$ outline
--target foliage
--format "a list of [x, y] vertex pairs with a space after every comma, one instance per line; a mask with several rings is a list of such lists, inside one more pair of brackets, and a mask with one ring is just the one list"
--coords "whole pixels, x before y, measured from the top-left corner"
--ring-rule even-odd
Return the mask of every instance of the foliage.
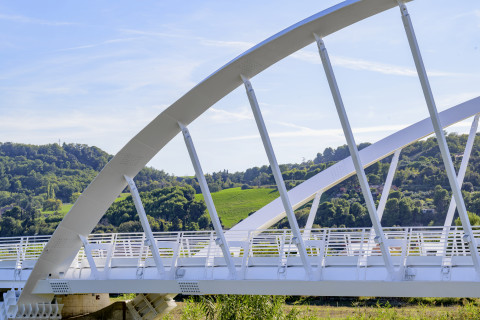
[[[81, 193], [112, 157], [98, 148], [79, 144], [52, 144], [39, 146], [0, 142], [0, 236], [15, 235], [51, 234]], [[411, 144], [402, 150], [401, 157], [382, 219], [383, 226], [443, 225], [450, 204], [451, 192], [435, 138], [429, 138]], [[208, 229], [210, 224], [196, 177], [176, 177], [152, 168], [144, 168], [135, 178], [154, 231]], [[270, 167], [265, 165], [233, 173], [224, 170], [205, 175], [223, 224], [228, 228], [257, 210], [278, 196]], [[324, 193], [313, 227], [370, 227], [370, 220], [356, 176], [352, 176]], [[314, 159], [297, 164], [281, 164], [280, 168], [287, 187], [292, 188], [350, 155], [345, 145], [335, 148], [327, 148]], [[141, 229], [131, 198], [124, 194], [109, 209], [96, 228], [94, 232], [137, 231]], [[480, 224], [480, 140], [476, 139], [462, 191], [472, 224]], [[391, 158], [387, 158], [369, 166], [366, 171], [374, 201], [380, 201]], [[459, 168], [467, 135], [448, 134], [447, 140], [455, 167]], [[305, 225], [311, 204], [304, 205], [296, 210], [300, 226]], [[276, 227], [289, 227], [284, 219]], [[5, 214], [11, 210], [18, 210], [21, 214]], [[367, 147], [369, 143], [362, 143], [359, 148]]]
[[218, 295], [213, 296], [200, 297], [200, 301], [196, 302], [192, 299], [187, 300], [183, 310], [182, 319], [197, 319], [204, 318], [208, 320], [267, 320], [296, 319], [298, 314], [294, 308], [288, 313], [284, 312], [283, 307], [285, 300], [284, 296], [241, 295]]

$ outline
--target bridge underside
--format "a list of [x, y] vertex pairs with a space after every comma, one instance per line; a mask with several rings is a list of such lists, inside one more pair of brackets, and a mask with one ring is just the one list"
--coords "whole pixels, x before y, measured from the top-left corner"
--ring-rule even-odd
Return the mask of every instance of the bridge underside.
[[[242, 280], [228, 280], [228, 268], [224, 266], [213, 267], [207, 271], [202, 267], [185, 267], [185, 276], [180, 279], [157, 279], [155, 268], [145, 268], [143, 280], [133, 277], [125, 277], [125, 274], [135, 274], [137, 268], [121, 268], [112, 271], [109, 279], [98, 280], [92, 279], [90, 270], [83, 270], [81, 277], [74, 279], [53, 280], [40, 280], [33, 294], [53, 294], [112, 293], [151, 293], [170, 294], [175, 293], [192, 295], [203, 294], [245, 294], [335, 296], [374, 296], [397, 297], [480, 297], [480, 285], [472, 265], [459, 265], [450, 268], [433, 266], [439, 259], [411, 259], [412, 267], [402, 268], [398, 271], [402, 278], [397, 281], [391, 281], [387, 271], [383, 266], [351, 267], [351, 259], [337, 259], [337, 264], [345, 262], [345, 266], [329, 266], [314, 270], [315, 275], [320, 280], [306, 280], [303, 266], [293, 266], [286, 268], [280, 268], [276, 266], [250, 267]], [[0, 285], [7, 289], [14, 287], [23, 287], [24, 281], [1, 281]], [[205, 273], [209, 273], [209, 279], [205, 279]], [[275, 259], [271, 259], [272, 265]]]
[[[190, 295], [213, 294], [241, 294], [264, 295], [293, 295], [316, 296], [359, 296], [394, 297], [480, 297], [480, 283], [476, 282], [458, 281], [400, 281], [396, 282], [377, 280], [360, 281], [338, 280], [319, 281], [287, 280], [280, 281], [276, 280], [201, 280], [190, 282], [179, 282], [175, 280], [157, 280], [151, 279], [143, 281], [118, 279], [101, 281], [101, 289], [95, 280], [81, 281], [68, 281], [69, 285], [79, 293], [92, 293], [92, 288], [99, 287], [99, 293], [106, 291], [112, 292], [151, 293], [178, 293]], [[48, 283], [44, 281], [38, 288], [45, 287], [47, 292]], [[439, 274], [438, 269], [424, 269]]]

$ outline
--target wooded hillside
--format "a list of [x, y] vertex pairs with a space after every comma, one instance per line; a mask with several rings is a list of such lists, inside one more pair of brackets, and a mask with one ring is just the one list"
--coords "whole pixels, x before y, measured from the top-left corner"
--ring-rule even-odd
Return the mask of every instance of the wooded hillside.
[[[112, 156], [98, 148], [77, 144], [53, 144], [40, 146], [0, 142], [0, 236], [44, 234], [52, 233], [71, 205]], [[443, 225], [451, 194], [435, 138], [429, 138], [406, 147], [402, 153], [382, 222], [383, 226], [408, 225]], [[198, 183], [194, 177], [177, 177], [152, 168], [144, 168], [135, 179], [154, 230], [196, 230], [210, 228], [209, 220], [202, 198], [194, 195], [200, 192]], [[227, 189], [232, 190], [215, 198], [218, 211], [229, 227], [271, 200], [275, 192], [275, 183], [269, 167], [265, 165], [233, 173], [224, 170], [205, 175], [212, 193]], [[324, 227], [368, 227], [370, 223], [356, 177], [352, 177], [327, 191], [322, 197], [315, 224]], [[281, 169], [288, 189], [293, 187], [348, 156], [348, 148], [344, 145], [335, 149], [327, 148], [313, 159], [299, 164], [282, 164]], [[115, 202], [98, 225], [94, 232], [115, 232], [140, 231], [140, 225], [130, 196], [125, 195]], [[463, 191], [467, 208], [473, 222], [480, 222], [480, 218], [476, 214], [480, 212], [480, 142], [477, 137], [463, 185]], [[391, 157], [376, 163], [366, 170], [372, 193], [376, 201], [380, 200]], [[455, 166], [459, 168], [467, 135], [448, 134], [447, 139]], [[296, 211], [301, 227], [306, 221], [310, 203]], [[257, 192], [251, 196], [243, 196], [253, 188], [267, 188], [273, 192]], [[288, 227], [285, 220], [276, 227]], [[369, 143], [362, 143], [359, 148], [367, 147]]]

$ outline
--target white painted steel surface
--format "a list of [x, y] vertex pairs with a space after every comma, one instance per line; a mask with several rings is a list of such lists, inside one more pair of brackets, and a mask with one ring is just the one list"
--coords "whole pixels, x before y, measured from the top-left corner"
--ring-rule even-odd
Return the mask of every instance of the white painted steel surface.
[[384, 185], [380, 200], [377, 209], [377, 213], [379, 217], [380, 221], [382, 219], [387, 200], [391, 189], [393, 180], [398, 164], [401, 151], [401, 149], [397, 149], [399, 150], [396, 150], [392, 158], [389, 169]]
[[369, 215], [371, 221], [376, 234], [375, 239], [379, 246], [387, 269], [393, 280], [395, 272], [390, 254], [387, 247], [380, 220], [378, 215], [370, 188], [364, 169], [348, 118], [336, 79], [333, 70], [326, 47], [323, 40], [316, 34], [314, 34], [317, 44], [320, 56], [331, 92], [349, 149], [351, 157], [362, 192]]
[[[337, 295], [413, 296], [480, 296], [480, 283], [476, 277], [470, 249], [463, 241], [465, 235], [460, 228], [406, 228], [384, 229], [386, 249], [394, 266], [402, 272], [402, 281], [386, 281], [388, 272], [379, 249], [371, 239], [371, 229], [312, 229], [305, 241], [306, 252], [317, 281], [305, 281], [305, 262], [299, 257], [297, 246], [292, 244], [293, 236], [289, 230], [271, 230], [260, 232], [286, 216], [280, 199], [275, 200], [225, 233], [226, 243], [231, 247], [238, 280], [229, 280], [229, 271], [213, 232], [177, 233], [154, 233], [155, 241], [165, 269], [165, 279], [160, 279], [150, 250], [146, 249], [144, 234], [130, 234], [90, 235], [86, 256], [80, 236], [89, 234], [117, 196], [127, 186], [124, 176], [133, 177], [180, 131], [178, 123], [188, 125], [219, 100], [242, 84], [241, 75], [251, 78], [286, 57], [314, 41], [313, 33], [323, 37], [364, 19], [397, 6], [395, 0], [349, 0], [312, 16], [284, 30], [247, 51], [208, 77], [164, 111], [140, 132], [110, 161], [79, 198], [48, 242], [46, 237], [28, 237], [0, 240], [0, 284], [5, 287], [24, 287], [18, 303], [25, 304], [51, 300], [52, 295], [61, 289], [67, 293], [116, 292], [169, 293], [243, 293], [270, 294], [275, 291], [284, 294]], [[433, 129], [431, 119], [427, 118], [381, 140], [358, 153], [359, 162], [365, 167], [432, 133]], [[355, 171], [352, 159], [348, 158], [330, 167], [288, 192], [288, 197], [294, 210], [312, 199], [319, 190], [326, 190], [353, 175]], [[440, 113], [437, 126], [446, 127], [480, 112], [480, 98], [476, 98]], [[480, 233], [475, 227], [473, 233], [469, 231], [472, 243]]]
[[[477, 114], [474, 118], [465, 147], [464, 152], [460, 166], [457, 176], [458, 184], [462, 186], [464, 179], [470, 157], [476, 135], [480, 115]], [[451, 226], [452, 224], [455, 211], [456, 207], [456, 203], [454, 197], [452, 197], [447, 213], [444, 225], [447, 226]]]
[[[368, 294], [381, 295], [385, 289], [382, 285], [388, 276], [379, 246], [370, 240], [372, 228], [330, 228], [326, 229], [312, 229], [309, 238], [305, 240], [309, 259], [320, 281], [305, 281], [305, 270], [296, 246], [292, 242], [293, 235], [291, 230], [264, 230], [260, 233], [252, 231], [241, 241], [227, 239], [234, 253], [233, 258], [239, 278], [228, 287], [223, 286], [229, 279], [229, 271], [221, 250], [214, 240], [216, 236], [215, 231], [184, 232], [154, 232], [156, 243], [172, 244], [159, 247], [159, 253], [166, 265], [166, 277], [162, 278], [157, 273], [155, 262], [151, 254], [143, 255], [149, 249], [143, 233], [103, 234], [92, 234], [87, 238], [96, 267], [105, 275], [100, 279], [95, 279], [84, 249], [79, 251], [63, 278], [41, 281], [34, 291], [39, 294], [82, 293], [108, 292], [209, 294], [218, 292], [227, 293], [261, 293], [266, 288], [273, 287], [279, 282], [301, 281], [308, 288], [308, 283], [317, 283], [318, 287], [338, 282], [342, 288], [329, 293], [321, 289], [302, 289], [303, 285], [298, 288], [286, 289], [301, 294], [320, 293], [324, 295], [350, 295], [348, 283], [355, 287], [357, 283], [365, 283]], [[458, 287], [461, 282], [469, 289], [476, 285], [477, 291], [473, 296], [480, 296], [480, 282], [474, 281], [475, 271], [468, 246], [463, 240], [464, 233], [462, 227], [408, 227], [383, 229], [394, 266], [402, 270], [402, 286], [394, 283], [386, 296], [405, 296], [404, 288], [417, 287], [416, 283], [441, 283], [445, 286]], [[12, 282], [11, 277], [16, 266], [20, 267], [19, 278], [15, 281], [15, 286], [22, 287], [48, 237], [0, 238], [0, 286], [5, 287]], [[448, 292], [431, 292], [427, 295], [411, 292], [408, 296], [462, 296], [464, 292], [452, 290]], [[212, 291], [197, 288], [199, 282], [208, 284]], [[480, 227], [473, 227], [475, 239], [480, 237]], [[243, 286], [244, 281], [255, 281], [248, 288]], [[159, 285], [154, 289], [149, 286], [150, 281]]]
[[225, 239], [223, 229], [206, 180], [197, 154], [189, 130], [183, 124], [179, 123], [181, 129], [183, 134], [185, 143], [200, 186], [211, 220], [213, 226], [216, 233], [215, 241], [220, 247], [227, 264], [230, 271], [231, 278], [235, 280], [236, 273], [233, 261], [231, 255], [228, 243]]
[[[365, 168], [366, 167], [392, 154], [398, 149], [402, 148], [433, 133], [433, 128], [430, 118], [426, 118], [393, 134], [382, 139], [366, 148], [359, 151], [359, 155]], [[320, 190], [326, 190], [355, 174], [355, 170], [353, 164], [352, 159], [349, 157], [340, 161], [289, 191], [289, 198], [294, 209], [296, 209], [308, 202], [314, 199], [316, 193]], [[276, 199], [262, 208], [233, 227], [231, 231], [240, 230], [246, 230], [254, 226], [260, 229], [268, 228], [285, 217], [285, 212], [279, 199]], [[439, 113], [439, 117], [444, 128], [470, 117], [480, 112], [480, 97], [473, 99]]]
[[316, 215], [320, 202], [323, 192], [319, 190], [316, 194], [311, 206], [309, 214], [307, 221], [305, 225], [305, 231], [304, 235], [310, 234], [308, 230], [312, 229]]
[[239, 74], [251, 78], [291, 54], [313, 42], [312, 34], [316, 33], [322, 36], [326, 36], [366, 18], [395, 7], [397, 3], [392, 0], [348, 0], [318, 13], [282, 31], [247, 51], [205, 79], [158, 116], [122, 148], [85, 190], [55, 231], [51, 241], [44, 251], [20, 297], [19, 304], [30, 303], [49, 300], [31, 294], [37, 282], [50, 274], [52, 278], [57, 278], [67, 270], [82, 244], [78, 236], [90, 233], [117, 196], [127, 186], [123, 176], [133, 177], [172, 139], [180, 132], [178, 122], [188, 125], [219, 100], [243, 83]]
[[[133, 179], [125, 175], [124, 177], [128, 184], [136, 210], [140, 220], [146, 239], [146, 243], [149, 248], [145, 248], [146, 252], [149, 251], [152, 253], [157, 269], [159, 276], [163, 276], [165, 272], [164, 268], [163, 263], [159, 254], [157, 244], [155, 239], [154, 239], [152, 230], [139, 193], [135, 183]], [[84, 249], [88, 251], [88, 245], [86, 248], [84, 240]]]
[[[406, 5], [398, 0], [402, 19], [412, 54], [426, 102], [434, 129], [435, 134], [441, 154], [446, 172], [462, 225], [466, 231], [466, 238], [472, 251], [477, 248], [477, 244], [475, 240], [471, 235], [471, 226], [461, 190], [461, 188], [457, 180], [457, 175], [454, 168], [443, 128], [439, 118], [437, 109], [427, 74], [415, 34], [413, 26]], [[478, 275], [480, 276], [480, 255], [476, 251], [471, 255]]]
[[269, 161], [270, 166], [284, 209], [286, 213], [289, 224], [294, 236], [292, 240], [293, 245], [297, 246], [306, 272], [309, 279], [312, 279], [312, 272], [309, 259], [308, 259], [304, 241], [299, 229], [298, 223], [296, 217], [289, 199], [288, 193], [270, 140], [263, 118], [255, 93], [250, 81], [242, 75], [241, 77], [244, 82], [245, 87], [254, 117]]

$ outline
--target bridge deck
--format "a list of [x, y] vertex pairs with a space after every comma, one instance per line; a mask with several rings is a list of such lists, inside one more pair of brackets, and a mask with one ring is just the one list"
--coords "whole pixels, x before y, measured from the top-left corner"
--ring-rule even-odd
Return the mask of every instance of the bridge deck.
[[[395, 275], [388, 274], [372, 229], [315, 229], [303, 232], [309, 258], [314, 271], [312, 278], [307, 278], [302, 262], [290, 230], [237, 231], [229, 234], [228, 240], [236, 267], [235, 279], [231, 277], [219, 246], [215, 243], [215, 233], [211, 231], [187, 232], [158, 232], [154, 234], [165, 271], [164, 275], [159, 273], [143, 233], [93, 234], [88, 237], [87, 250], [81, 248], [63, 279], [47, 279], [40, 281], [34, 293], [122, 292], [151, 292], [216, 293], [254, 293], [263, 288], [283, 283], [282, 293], [299, 294], [333, 294], [344, 286], [348, 294], [356, 291], [349, 285], [353, 282], [366, 285], [375, 281], [375, 292], [401, 286], [419, 284], [426, 281], [451, 286], [472, 287], [472, 291], [478, 292], [479, 285], [468, 247], [463, 238], [464, 234], [461, 227], [406, 227], [406, 228], [384, 228], [388, 246], [396, 269]], [[50, 236], [34, 236], [30, 237], [0, 238], [0, 284], [3, 288], [22, 287]], [[284, 281], [301, 281], [306, 285], [286, 289]], [[317, 288], [311, 292], [306, 289], [312, 285], [306, 283], [322, 283], [321, 289]], [[474, 229], [474, 238], [480, 238], [480, 227]], [[431, 287], [429, 295], [442, 295]], [[235, 283], [225, 287], [222, 280]], [[212, 289], [205, 283], [215, 283]], [[383, 289], [379, 282], [389, 285]], [[91, 268], [89, 259], [96, 265]], [[198, 283], [204, 283], [201, 291]], [[417, 295], [418, 291], [410, 293]]]

